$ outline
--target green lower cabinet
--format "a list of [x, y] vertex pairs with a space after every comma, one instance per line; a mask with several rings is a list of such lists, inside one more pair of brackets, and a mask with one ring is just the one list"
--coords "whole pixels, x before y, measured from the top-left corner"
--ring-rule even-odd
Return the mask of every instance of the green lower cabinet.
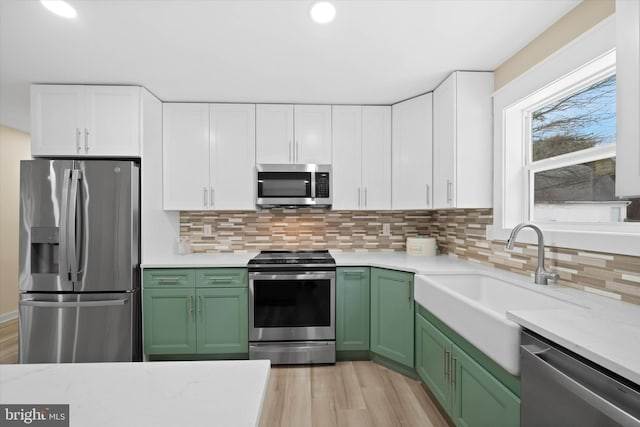
[[436, 328], [420, 315], [416, 315], [415, 324], [415, 338], [416, 354], [415, 367], [418, 375], [431, 391], [442, 407], [448, 410], [451, 406], [451, 402], [450, 381], [448, 375], [449, 352], [451, 351], [452, 342]]
[[414, 369], [414, 313], [413, 290], [413, 274], [402, 272], [376, 268], [371, 268], [371, 351], [408, 367]]
[[463, 351], [453, 344], [452, 370], [455, 374], [452, 383], [454, 387], [453, 408], [452, 417], [456, 426], [475, 427], [516, 427], [520, 425], [520, 399], [511, 392], [485, 369], [477, 363]]
[[239, 353], [248, 353], [248, 295], [247, 288], [198, 288], [196, 293], [198, 306], [197, 329], [197, 352], [206, 354]]
[[493, 375], [420, 314], [416, 314], [416, 372], [451, 418], [456, 426], [473, 427], [518, 427], [520, 422], [520, 399]]
[[177, 288], [175, 289], [145, 289], [143, 298], [144, 316], [144, 352], [149, 355], [164, 354], [188, 354], [196, 352], [196, 327], [194, 307], [195, 288]]
[[369, 351], [370, 324], [370, 268], [338, 267], [336, 273], [336, 351]]
[[157, 269], [145, 271], [143, 285], [143, 321], [144, 353], [148, 355], [164, 356], [179, 355], [234, 355], [234, 359], [240, 355], [248, 353], [248, 285], [246, 269], [230, 268], [219, 268], [215, 269]]

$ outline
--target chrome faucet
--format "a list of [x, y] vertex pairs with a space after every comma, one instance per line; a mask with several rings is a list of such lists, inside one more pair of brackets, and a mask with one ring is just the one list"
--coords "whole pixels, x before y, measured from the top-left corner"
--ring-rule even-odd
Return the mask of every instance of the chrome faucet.
[[544, 239], [542, 231], [538, 226], [532, 223], [520, 223], [512, 230], [506, 245], [504, 249], [512, 250], [514, 245], [517, 234], [524, 228], [531, 228], [537, 233], [538, 239], [538, 263], [534, 280], [536, 284], [547, 285], [549, 279], [556, 280], [560, 277], [558, 274], [547, 272], [544, 268], [544, 258], [545, 254], [544, 245]]

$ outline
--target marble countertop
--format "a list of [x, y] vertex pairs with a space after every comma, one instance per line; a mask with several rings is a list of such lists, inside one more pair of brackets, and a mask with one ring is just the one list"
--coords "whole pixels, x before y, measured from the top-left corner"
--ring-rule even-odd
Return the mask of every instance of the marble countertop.
[[[640, 306], [615, 300], [564, 286], [554, 285], [542, 286], [533, 284], [533, 277], [504, 271], [485, 265], [448, 256], [421, 257], [408, 255], [403, 252], [349, 252], [331, 251], [338, 267], [357, 266], [377, 267], [423, 274], [487, 273], [497, 277], [518, 282], [535, 291], [570, 300], [586, 308], [583, 309], [529, 310], [516, 310], [507, 312], [507, 318], [640, 385]], [[169, 260], [159, 260], [144, 265], [145, 268], [158, 267], [243, 267], [256, 253], [234, 254], [205, 254], [177, 255]]]
[[223, 361], [62, 364], [0, 365], [0, 404], [38, 405], [45, 404], [69, 404], [69, 420], [71, 426], [112, 427], [133, 426], [163, 427], [186, 426], [194, 427], [233, 426], [258, 426], [260, 419], [261, 411], [270, 373], [270, 361]]

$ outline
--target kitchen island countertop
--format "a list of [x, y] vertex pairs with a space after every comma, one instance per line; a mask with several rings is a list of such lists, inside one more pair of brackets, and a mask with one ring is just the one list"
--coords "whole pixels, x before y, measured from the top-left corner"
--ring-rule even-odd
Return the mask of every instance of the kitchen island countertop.
[[251, 361], [212, 361], [178, 362], [51, 364], [0, 365], [0, 403], [27, 405], [69, 404], [69, 421], [71, 426], [111, 427], [134, 426], [162, 427], [187, 426], [193, 427], [232, 426], [255, 426], [259, 424], [262, 406], [270, 373], [270, 361], [255, 360]]

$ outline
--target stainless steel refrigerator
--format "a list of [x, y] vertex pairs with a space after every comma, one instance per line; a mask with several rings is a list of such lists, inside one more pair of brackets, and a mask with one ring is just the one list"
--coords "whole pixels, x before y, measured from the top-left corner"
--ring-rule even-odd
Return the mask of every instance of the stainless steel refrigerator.
[[140, 220], [140, 165], [132, 161], [98, 160], [38, 160], [21, 161], [20, 179], [19, 272], [19, 363], [136, 361], [141, 359], [140, 280], [139, 224]]

